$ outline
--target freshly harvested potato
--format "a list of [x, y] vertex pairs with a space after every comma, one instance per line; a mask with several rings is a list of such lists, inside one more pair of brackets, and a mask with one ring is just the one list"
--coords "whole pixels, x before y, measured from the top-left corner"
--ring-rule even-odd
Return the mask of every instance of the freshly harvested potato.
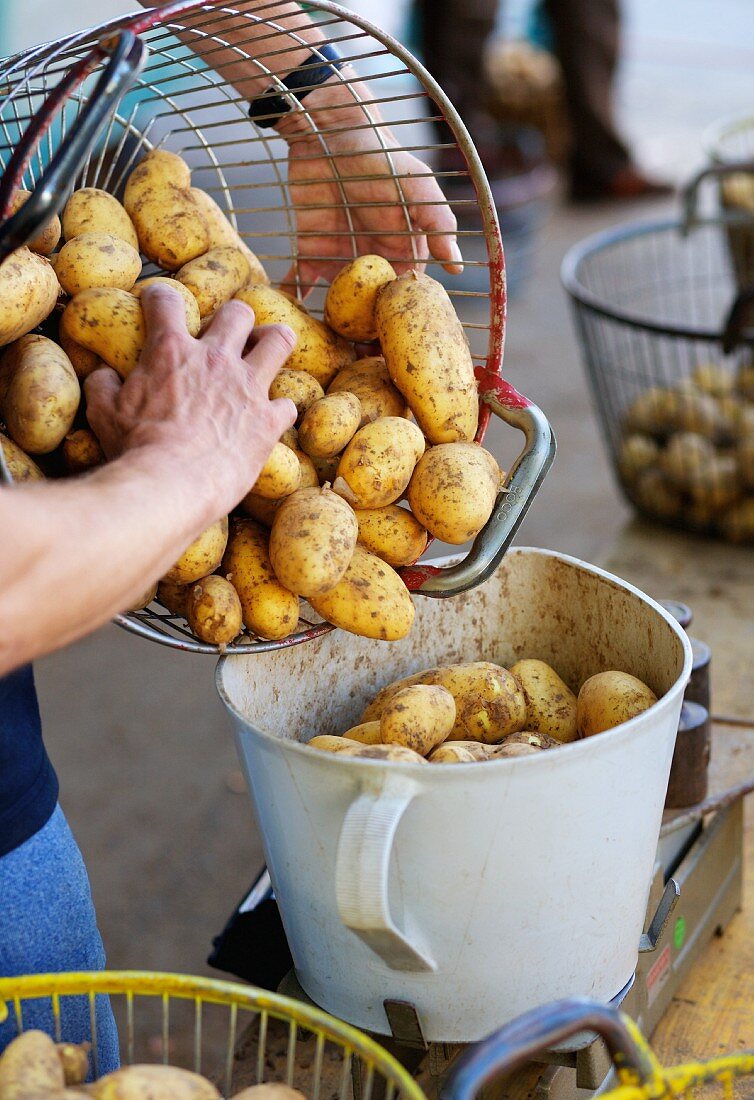
[[191, 291], [197, 302], [202, 321], [206, 320], [224, 303], [228, 301], [248, 282], [251, 275], [249, 263], [243, 252], [236, 247], [223, 246], [209, 249], [206, 253], [190, 261], [177, 271], [175, 279]]
[[305, 1095], [290, 1086], [280, 1083], [270, 1083], [251, 1086], [242, 1090], [234, 1095], [232, 1100], [306, 1100]]
[[317, 318], [311, 317], [301, 303], [282, 292], [267, 286], [250, 284], [239, 290], [235, 296], [250, 306], [254, 311], [257, 325], [280, 323], [288, 325], [296, 335], [296, 345], [285, 364], [287, 369], [306, 371], [325, 388], [341, 368], [355, 358], [355, 350]]
[[445, 688], [435, 685], [416, 684], [405, 688], [395, 694], [385, 707], [380, 718], [381, 743], [402, 745], [425, 756], [450, 735], [455, 723], [456, 711], [454, 698]]
[[580, 688], [577, 703], [577, 720], [579, 736], [588, 737], [610, 729], [639, 715], [657, 702], [657, 697], [648, 686], [636, 677], [621, 671], [605, 671], [588, 678]]
[[186, 585], [199, 580], [214, 572], [221, 563], [228, 541], [228, 517], [223, 517], [212, 524], [195, 539], [165, 575], [163, 580], [177, 584]]
[[[114, 288], [94, 288], [83, 291], [69, 302], [64, 312], [62, 322], [69, 338], [95, 354], [125, 379], [137, 365], [146, 339], [146, 328], [138, 296], [144, 284], [137, 284], [132, 293]], [[198, 308], [194, 299], [184, 288], [183, 293], [187, 326], [191, 335], [197, 335], [199, 326]], [[177, 289], [180, 285], [171, 280], [170, 285]]]
[[[46, 256], [50, 255], [56, 248], [61, 236], [61, 222], [57, 215], [44, 224], [26, 245], [32, 252]], [[13, 196], [10, 207], [9, 216], [15, 214], [29, 199], [31, 192], [23, 189], [17, 189]]]
[[271, 529], [277, 509], [283, 498], [276, 500], [267, 499], [254, 492], [249, 492], [241, 501], [239, 506], [246, 515], [267, 527]]
[[157, 149], [147, 154], [132, 171], [127, 181], [124, 194], [124, 206], [134, 225], [142, 252], [163, 270], [176, 271], [189, 261], [206, 252], [210, 246], [210, 235], [206, 219], [190, 187], [190, 170], [182, 158], [165, 150]]
[[659, 455], [658, 464], [672, 486], [680, 490], [688, 490], [696, 478], [703, 473], [710, 463], [714, 461], [716, 454], [714, 446], [708, 438], [697, 433], [679, 432], [670, 438], [665, 448]]
[[139, 246], [137, 234], [129, 215], [119, 201], [107, 192], [99, 188], [87, 187], [74, 191], [65, 207], [62, 218], [63, 239], [70, 242], [73, 238], [90, 233], [103, 233], [110, 234], [125, 242], [138, 251]]
[[464, 332], [450, 299], [441, 284], [426, 275], [412, 271], [385, 284], [378, 293], [375, 317], [382, 352], [393, 382], [404, 396], [428, 440], [434, 444], [472, 441], [478, 425], [478, 396], [472, 358]]
[[60, 251], [55, 264], [55, 272], [63, 290], [72, 297], [84, 290], [95, 287], [112, 287], [127, 291], [132, 288], [141, 273], [141, 259], [138, 251], [125, 241], [110, 233], [86, 233], [67, 242]]
[[105, 456], [97, 438], [91, 430], [84, 428], [68, 434], [63, 441], [63, 458], [66, 466], [70, 473], [77, 474], [102, 465], [105, 461]]
[[526, 699], [528, 728], [536, 733], [548, 735], [563, 744], [577, 739], [578, 733], [576, 714], [578, 699], [553, 668], [544, 662], [536, 659], [521, 659], [512, 666], [510, 671], [522, 687]]
[[328, 488], [301, 488], [281, 502], [275, 514], [270, 535], [269, 554], [276, 575], [282, 584], [292, 592], [309, 599], [332, 591], [343, 577], [351, 561], [358, 536], [358, 526], [353, 511], [348, 504]]
[[25, 1100], [29, 1098], [61, 1095], [65, 1084], [64, 1069], [55, 1044], [49, 1036], [38, 1030], [29, 1030], [22, 1033], [8, 1045], [0, 1058], [0, 1099], [5, 1100]]
[[342, 735], [343, 737], [360, 743], [369, 745], [382, 743], [380, 724], [380, 720], [367, 723], [362, 723], [349, 729]]
[[342, 455], [333, 488], [355, 508], [380, 508], [395, 502], [402, 496], [425, 449], [425, 439], [417, 425], [400, 417], [385, 417], [366, 425], [357, 431]]
[[191, 336], [197, 336], [201, 328], [201, 321], [198, 304], [192, 292], [176, 279], [159, 276], [152, 276], [139, 280], [132, 289], [131, 293], [139, 299], [144, 289], [152, 285], [163, 285], [179, 293], [184, 303], [188, 331]]
[[717, 398], [724, 397], [733, 391], [735, 384], [735, 376], [729, 368], [721, 364], [711, 363], [697, 365], [691, 376], [691, 380], [698, 389]]
[[60, 291], [60, 287], [52, 265], [46, 258], [23, 247], [13, 252], [0, 266], [0, 346], [7, 345], [30, 332], [49, 316], [56, 304]]
[[60, 319], [58, 338], [58, 342], [65, 352], [69, 359], [80, 382], [94, 371], [107, 365], [97, 354], [77, 344], [68, 334], [68, 329], [71, 319], [64, 311]]
[[296, 406], [299, 420], [314, 403], [324, 397], [324, 391], [318, 381], [310, 374], [302, 370], [293, 370], [282, 368], [272, 383], [268, 392], [271, 399], [286, 397], [293, 401]]
[[98, 1100], [154, 1100], [220, 1100], [220, 1093], [206, 1078], [184, 1069], [160, 1064], [134, 1065], [120, 1069], [101, 1078], [89, 1087], [90, 1094]]
[[[556, 747], [563, 743], [561, 740], [546, 734], [527, 730], [512, 734], [505, 738], [501, 745], [509, 745], [518, 744], [531, 745], [539, 749], [548, 749]], [[493, 751], [497, 751], [497, 747], [493, 747]]]
[[359, 529], [358, 540], [365, 548], [396, 568], [411, 564], [419, 558], [426, 548], [428, 540], [428, 533], [415, 518], [410, 511], [394, 504], [378, 509], [356, 509], [355, 513]]
[[313, 738], [307, 743], [309, 747], [332, 753], [344, 753], [350, 755], [354, 753], [357, 747], [357, 742], [354, 740], [349, 740], [346, 736], [324, 735], [318, 735]]
[[209, 234], [209, 249], [226, 246], [238, 249], [245, 255], [250, 269], [249, 282], [268, 284], [269, 279], [261, 263], [253, 251], [247, 246], [238, 232], [234, 229], [217, 203], [203, 190], [192, 187], [189, 192], [205, 219]]
[[66, 1043], [56, 1043], [56, 1049], [63, 1068], [66, 1086], [73, 1086], [84, 1083], [89, 1071], [89, 1053], [91, 1049], [91, 1043], [85, 1042], [80, 1044]]
[[33, 460], [15, 443], [0, 432], [0, 445], [10, 474], [14, 482], [38, 481], [45, 480], [45, 475]]
[[333, 458], [341, 453], [357, 431], [361, 421], [361, 409], [359, 399], [349, 392], [331, 394], [315, 402], [309, 407], [301, 420], [298, 431], [299, 447], [313, 459], [322, 458]]
[[383, 760], [393, 763], [412, 763], [427, 764], [425, 758], [416, 752], [404, 746], [388, 744], [378, 745], [357, 745], [355, 751], [349, 752], [349, 756], [365, 759]]
[[747, 497], [724, 512], [719, 521], [720, 530], [726, 539], [735, 543], [748, 543], [754, 541], [754, 497]]
[[655, 468], [648, 468], [641, 473], [636, 483], [632, 488], [634, 498], [638, 505], [654, 516], [668, 521], [679, 517], [683, 509], [683, 499], [680, 493], [669, 485], [662, 471]]
[[494, 753], [494, 758], [509, 758], [534, 755], [542, 751], [537, 745], [530, 743], [514, 743], [506, 741], [497, 748]]
[[630, 430], [663, 436], [675, 431], [692, 432], [714, 439], [719, 435], [725, 423], [717, 403], [709, 394], [700, 392], [685, 392], [680, 390], [656, 387], [645, 391], [637, 398], [627, 413], [627, 425]]
[[156, 597], [159, 603], [174, 615], [186, 618], [190, 585], [178, 584], [172, 581], [161, 580], [157, 587]]
[[234, 522], [228, 541], [228, 545], [222, 564], [222, 573], [237, 591], [241, 602], [244, 623], [253, 633], [262, 638], [274, 640], [285, 638], [295, 630], [299, 619], [299, 598], [277, 579], [268, 553], [269, 532], [252, 520], [242, 519]]
[[328, 290], [325, 305], [325, 321], [339, 335], [355, 342], [372, 342], [378, 337], [375, 316], [377, 293], [385, 284], [395, 279], [397, 275], [390, 263], [379, 255], [363, 255], [349, 263], [337, 273]]
[[694, 471], [689, 483], [689, 492], [694, 502], [714, 510], [724, 509], [741, 497], [742, 487], [737, 460], [733, 455], [716, 454], [705, 467]]
[[135, 612], [145, 608], [156, 598], [157, 594], [158, 585], [155, 583], [139, 595], [126, 610], [129, 612]]
[[478, 444], [464, 443], [450, 443], [429, 448], [417, 464], [408, 487], [408, 501], [414, 516], [432, 535], [444, 542], [455, 545], [461, 544], [475, 537], [486, 523], [493, 511], [502, 480], [501, 472], [494, 457]]
[[456, 704], [456, 720], [449, 739], [475, 741], [493, 745], [511, 734], [525, 729], [527, 717], [526, 697], [517, 679], [506, 668], [487, 662], [473, 662], [428, 669], [388, 685], [380, 691], [366, 708], [361, 718], [362, 723], [379, 719], [385, 707], [397, 692], [408, 686], [422, 683], [442, 686], [452, 694]]
[[660, 453], [660, 448], [654, 439], [649, 436], [637, 433], [628, 436], [622, 441], [618, 456], [618, 463], [621, 474], [628, 480], [634, 480], [639, 473], [657, 463]]
[[336, 626], [361, 636], [390, 641], [407, 637], [413, 623], [415, 611], [409, 592], [396, 572], [389, 566], [357, 544], [347, 570], [335, 587], [326, 593], [309, 599], [312, 608], [325, 619]]
[[361, 426], [383, 417], [394, 416], [406, 417], [409, 413], [405, 398], [393, 384], [384, 359], [379, 355], [360, 359], [342, 368], [328, 386], [328, 394], [339, 392], [349, 392], [358, 398], [361, 406]]
[[480, 757], [462, 742], [445, 742], [436, 747], [427, 758], [429, 763], [437, 764], [476, 763], [487, 757]]
[[9, 346], [0, 359], [0, 414], [12, 439], [25, 451], [32, 454], [48, 454], [60, 444], [72, 426], [81, 398], [80, 385], [69, 359], [59, 345], [43, 336], [28, 334]]
[[743, 364], [740, 366], [736, 377], [735, 386], [737, 392], [748, 401], [754, 401], [754, 361], [753, 363]]
[[274, 447], [253, 487], [251, 492], [266, 499], [276, 501], [288, 496], [298, 489], [301, 481], [301, 465], [293, 450], [281, 442], [277, 442]]
[[187, 595], [186, 618], [193, 633], [202, 641], [219, 646], [229, 645], [241, 632], [243, 627], [242, 606], [238, 595], [232, 584], [222, 576], [210, 575], [190, 587]]

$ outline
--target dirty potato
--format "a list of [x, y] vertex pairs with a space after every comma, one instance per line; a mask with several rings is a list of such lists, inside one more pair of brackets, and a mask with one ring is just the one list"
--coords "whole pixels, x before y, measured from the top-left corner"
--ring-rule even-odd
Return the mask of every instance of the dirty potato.
[[438, 745], [427, 758], [430, 764], [444, 764], [477, 763], [482, 759], [461, 742], [446, 743]]
[[356, 342], [372, 342], [378, 337], [375, 316], [377, 293], [385, 284], [395, 279], [397, 275], [390, 263], [379, 255], [363, 255], [346, 265], [337, 273], [328, 290], [325, 305], [325, 321], [333, 330], [346, 339]]
[[211, 575], [205, 577], [194, 585], [189, 586], [186, 604], [186, 618], [193, 633], [201, 640], [213, 645], [226, 646], [241, 633], [243, 626], [242, 609], [240, 599], [233, 585], [222, 576]]
[[63, 460], [69, 472], [73, 474], [78, 474], [99, 466], [105, 462], [105, 456], [97, 438], [90, 429], [79, 429], [66, 436], [63, 442]]
[[382, 744], [378, 745], [358, 745], [355, 750], [347, 755], [362, 759], [383, 760], [392, 763], [410, 763], [427, 764], [425, 758], [413, 750], [400, 745]]
[[90, 233], [106, 233], [117, 237], [138, 251], [139, 246], [136, 232], [128, 214], [119, 201], [107, 192], [99, 188], [87, 187], [74, 191], [65, 207], [62, 218], [63, 239], [70, 242], [73, 238]]
[[660, 454], [660, 448], [654, 439], [646, 435], [635, 433], [628, 436], [622, 441], [618, 455], [618, 466], [623, 477], [632, 482], [643, 470], [656, 464]]
[[729, 368], [721, 364], [713, 363], [705, 363], [697, 366], [691, 374], [691, 379], [693, 383], [699, 390], [718, 398], [724, 397], [733, 391], [735, 384], [735, 376]]
[[202, 321], [210, 317], [223, 304], [231, 299], [249, 280], [251, 273], [248, 260], [242, 251], [235, 247], [224, 246], [212, 248], [202, 255], [188, 262], [176, 272], [175, 279], [189, 290], [196, 299]]
[[549, 736], [562, 743], [573, 741], [578, 737], [577, 714], [577, 698], [553, 668], [544, 662], [536, 659], [522, 659], [512, 665], [510, 671], [520, 684], [526, 697], [528, 729]]
[[11, 440], [0, 432], [0, 444], [7, 467], [14, 482], [38, 481], [45, 480], [45, 474], [27, 454]]
[[183, 1100], [220, 1100], [220, 1092], [205, 1078], [190, 1071], [167, 1065], [150, 1064], [127, 1066], [99, 1079], [87, 1089], [96, 1100], [143, 1100], [147, 1097], [151, 1100], [175, 1100], [179, 1097]]
[[168, 610], [171, 614], [186, 618], [188, 598], [190, 590], [190, 585], [178, 584], [172, 581], [161, 580], [157, 586], [156, 598], [160, 604]]
[[257, 480], [252, 488], [251, 492], [259, 496], [272, 501], [280, 500], [296, 491], [300, 487], [301, 477], [301, 466], [295, 453], [282, 442], [277, 442], [274, 446]]
[[244, 514], [267, 527], [271, 529], [277, 509], [283, 498], [276, 500], [271, 500], [251, 491], [241, 500], [239, 507]]
[[358, 536], [358, 526], [353, 511], [347, 503], [327, 488], [298, 489], [281, 503], [275, 514], [270, 535], [269, 554], [276, 576], [291, 591], [308, 599], [330, 592], [343, 577], [351, 561]]
[[165, 150], [157, 149], [147, 154], [132, 171], [127, 181], [124, 194], [124, 206], [134, 225], [142, 252], [161, 269], [172, 272], [208, 250], [210, 237], [206, 219], [190, 188], [190, 169], [182, 158]]
[[657, 697], [648, 686], [636, 677], [622, 671], [605, 671], [588, 678], [579, 691], [577, 705], [577, 720], [579, 736], [588, 737], [610, 729], [637, 716], [657, 702]]
[[68, 334], [68, 326], [71, 322], [71, 316], [67, 318], [65, 311], [60, 318], [58, 337], [58, 342], [67, 355], [80, 382], [95, 370], [107, 365], [97, 354], [79, 345]]
[[354, 754], [358, 744], [355, 740], [349, 740], [346, 736], [326, 735], [317, 735], [306, 743], [309, 747], [332, 753], [342, 753], [350, 755]]
[[394, 695], [384, 708], [380, 717], [381, 743], [402, 745], [425, 757], [439, 744], [449, 736], [455, 724], [456, 710], [454, 697], [442, 686], [417, 684], [405, 688]]
[[361, 407], [361, 427], [382, 417], [395, 416], [406, 417], [410, 414], [404, 397], [393, 384], [384, 359], [380, 355], [360, 359], [342, 368], [328, 386], [328, 394], [339, 392], [350, 392], [359, 399]]
[[49, 316], [56, 304], [60, 291], [60, 287], [52, 265], [46, 258], [23, 247], [13, 252], [0, 266], [0, 346], [8, 344], [30, 332]]
[[364, 744], [370, 745], [382, 743], [380, 721], [372, 721], [374, 722], [362, 723], [347, 730], [342, 736], [345, 738]]
[[359, 529], [358, 540], [365, 548], [396, 568], [412, 564], [419, 558], [426, 548], [429, 535], [408, 509], [392, 504], [380, 509], [356, 509], [355, 513]]
[[63, 1067], [66, 1086], [73, 1086], [85, 1083], [89, 1070], [89, 1053], [92, 1045], [88, 1042], [77, 1044], [65, 1042], [56, 1044], [57, 1053]]
[[407, 495], [411, 510], [419, 523], [438, 539], [449, 544], [458, 545], [476, 537], [492, 514], [502, 481], [501, 472], [494, 457], [480, 445], [468, 443], [451, 443], [429, 448], [417, 464], [410, 481]]
[[715, 458], [715, 447], [707, 437], [691, 432], [679, 432], [672, 436], [658, 458], [658, 464], [672, 486], [680, 490], [688, 490], [691, 484]]
[[406, 637], [412, 628], [415, 611], [409, 592], [397, 573], [389, 566], [357, 544], [346, 572], [332, 590], [309, 600], [313, 609], [326, 620], [336, 626], [361, 636], [390, 641]]
[[[52, 216], [35, 234], [27, 243], [26, 247], [31, 251], [40, 255], [49, 256], [56, 248], [61, 236], [61, 222], [57, 216]], [[17, 189], [12, 197], [9, 216], [15, 214], [30, 198], [32, 192], [22, 189]]]
[[742, 487], [737, 460], [733, 455], [716, 454], [705, 467], [695, 470], [689, 482], [688, 490], [694, 502], [713, 511], [719, 511], [734, 503], [742, 494]]
[[221, 564], [228, 539], [228, 518], [223, 517], [211, 525], [195, 540], [190, 544], [177, 561], [165, 575], [164, 580], [183, 585], [193, 583], [210, 574]]
[[0, 1097], [4, 1100], [24, 1100], [34, 1098], [63, 1096], [65, 1080], [63, 1066], [54, 1042], [47, 1034], [38, 1030], [27, 1030], [17, 1037], [8, 1045], [0, 1058]]
[[141, 260], [138, 250], [111, 233], [86, 233], [70, 240], [63, 246], [56, 260], [55, 272], [63, 290], [72, 297], [84, 290], [95, 287], [112, 287], [127, 291], [132, 288], [141, 273]]
[[236, 248], [242, 252], [246, 258], [250, 268], [249, 282], [268, 284], [269, 279], [260, 261], [253, 251], [248, 247], [241, 236], [232, 226], [220, 207], [209, 194], [198, 188], [190, 187], [190, 194], [205, 220], [209, 235], [209, 248], [212, 249], [223, 246]]
[[310, 374], [305, 371], [283, 368], [272, 382], [269, 392], [270, 399], [286, 397], [293, 401], [296, 406], [299, 420], [314, 403], [324, 397], [324, 391], [318, 381]]
[[6, 348], [0, 360], [0, 414], [12, 439], [26, 452], [32, 454], [48, 454], [57, 448], [71, 428], [81, 399], [80, 385], [69, 359], [59, 345], [43, 336], [28, 334]]
[[302, 417], [298, 431], [299, 447], [313, 459], [332, 458], [341, 453], [357, 431], [361, 421], [361, 407], [358, 398], [346, 391], [329, 395], [313, 403]]
[[395, 502], [402, 496], [425, 449], [425, 440], [418, 426], [400, 417], [386, 417], [366, 425], [357, 431], [342, 455], [333, 489], [355, 508], [380, 508]]
[[269, 554], [269, 532], [262, 526], [249, 519], [235, 520], [230, 532], [227, 549], [222, 562], [222, 573], [237, 591], [241, 602], [244, 624], [255, 634], [265, 639], [276, 640], [284, 638], [295, 631], [299, 618], [299, 598], [280, 582], [273, 569]]

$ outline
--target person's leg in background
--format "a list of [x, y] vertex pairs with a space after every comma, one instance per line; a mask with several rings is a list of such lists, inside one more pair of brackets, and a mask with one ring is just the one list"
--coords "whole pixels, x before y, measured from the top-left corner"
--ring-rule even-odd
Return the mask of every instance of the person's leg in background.
[[[59, 805], [45, 826], [26, 842], [0, 859], [0, 976], [9, 977], [32, 973], [102, 970], [105, 962], [104, 950], [96, 922], [88, 878], [81, 854]], [[99, 996], [96, 1000], [98, 1060], [100, 1075], [119, 1067], [119, 1051], [117, 1029], [108, 997]], [[90, 1009], [88, 997], [61, 998], [62, 1037], [65, 1041], [82, 1042], [91, 1038]], [[51, 1002], [46, 999], [23, 1002], [23, 1029], [37, 1028], [55, 1036]], [[0, 1052], [17, 1035], [17, 1026], [12, 1008], [9, 1017], [0, 1027]]]

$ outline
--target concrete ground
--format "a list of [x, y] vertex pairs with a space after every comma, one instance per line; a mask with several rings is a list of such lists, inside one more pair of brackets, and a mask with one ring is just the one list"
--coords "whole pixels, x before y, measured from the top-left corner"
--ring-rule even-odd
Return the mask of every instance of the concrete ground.
[[[63, 804], [82, 846], [90, 872], [110, 965], [202, 973], [210, 944], [261, 863], [260, 847], [225, 716], [213, 688], [213, 659], [176, 655], [111, 627], [39, 663], [37, 673], [48, 746], [60, 775]], [[558, 205], [541, 238], [535, 272], [511, 306], [505, 362], [507, 377], [547, 410], [559, 440], [559, 457], [517, 541], [561, 550], [594, 559], [628, 514], [614, 486], [600, 443], [558, 274], [561, 258], [571, 244], [621, 218], [670, 210], [667, 204], [631, 209], [612, 207], [577, 211]], [[704, 125], [729, 112], [754, 110], [749, 0], [724, 0], [711, 27], [706, 0], [658, 5], [649, 0], [634, 0], [629, 6], [629, 36], [620, 107], [623, 122], [645, 160], [668, 174], [682, 176], [701, 160], [700, 133]]]

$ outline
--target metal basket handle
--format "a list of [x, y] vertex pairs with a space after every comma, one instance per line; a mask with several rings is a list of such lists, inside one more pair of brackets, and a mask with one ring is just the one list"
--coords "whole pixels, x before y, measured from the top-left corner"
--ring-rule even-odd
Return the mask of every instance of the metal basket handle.
[[658, 1077], [660, 1067], [630, 1019], [613, 1007], [585, 998], [574, 998], [557, 1001], [524, 1014], [478, 1044], [471, 1046], [452, 1067], [440, 1092], [440, 1100], [472, 1100], [484, 1086], [509, 1076], [537, 1055], [582, 1032], [594, 1032], [604, 1040], [617, 1069], [629, 1071], [635, 1075], [639, 1084], [646, 1084]]
[[681, 234], [687, 235], [697, 222], [699, 188], [706, 179], [715, 178], [720, 179], [727, 175], [743, 172], [749, 172], [754, 173], [754, 159], [739, 162], [717, 165], [709, 165], [697, 172], [683, 188], [681, 192], [682, 214]]
[[[100, 41], [90, 53], [74, 65], [52, 91], [23, 134], [10, 159], [0, 182], [0, 264], [16, 249], [31, 239], [41, 226], [59, 212], [72, 181], [84, 163], [110, 112], [134, 82], [146, 60], [147, 46], [130, 31], [124, 30]], [[12, 217], [6, 218], [14, 193], [21, 184], [27, 165], [63, 103], [94, 69], [106, 55], [109, 59], [80, 115], [46, 168], [27, 202]]]
[[477, 368], [481, 402], [506, 423], [521, 430], [526, 438], [525, 447], [513, 464], [504, 488], [498, 495], [494, 510], [486, 525], [476, 538], [467, 556], [458, 564], [442, 568], [426, 564], [420, 564], [400, 570], [402, 579], [411, 592], [436, 598], [453, 597], [482, 583], [491, 576], [507, 551], [531, 503], [555, 457], [556, 441], [548, 421], [541, 411], [496, 374], [484, 368]]

